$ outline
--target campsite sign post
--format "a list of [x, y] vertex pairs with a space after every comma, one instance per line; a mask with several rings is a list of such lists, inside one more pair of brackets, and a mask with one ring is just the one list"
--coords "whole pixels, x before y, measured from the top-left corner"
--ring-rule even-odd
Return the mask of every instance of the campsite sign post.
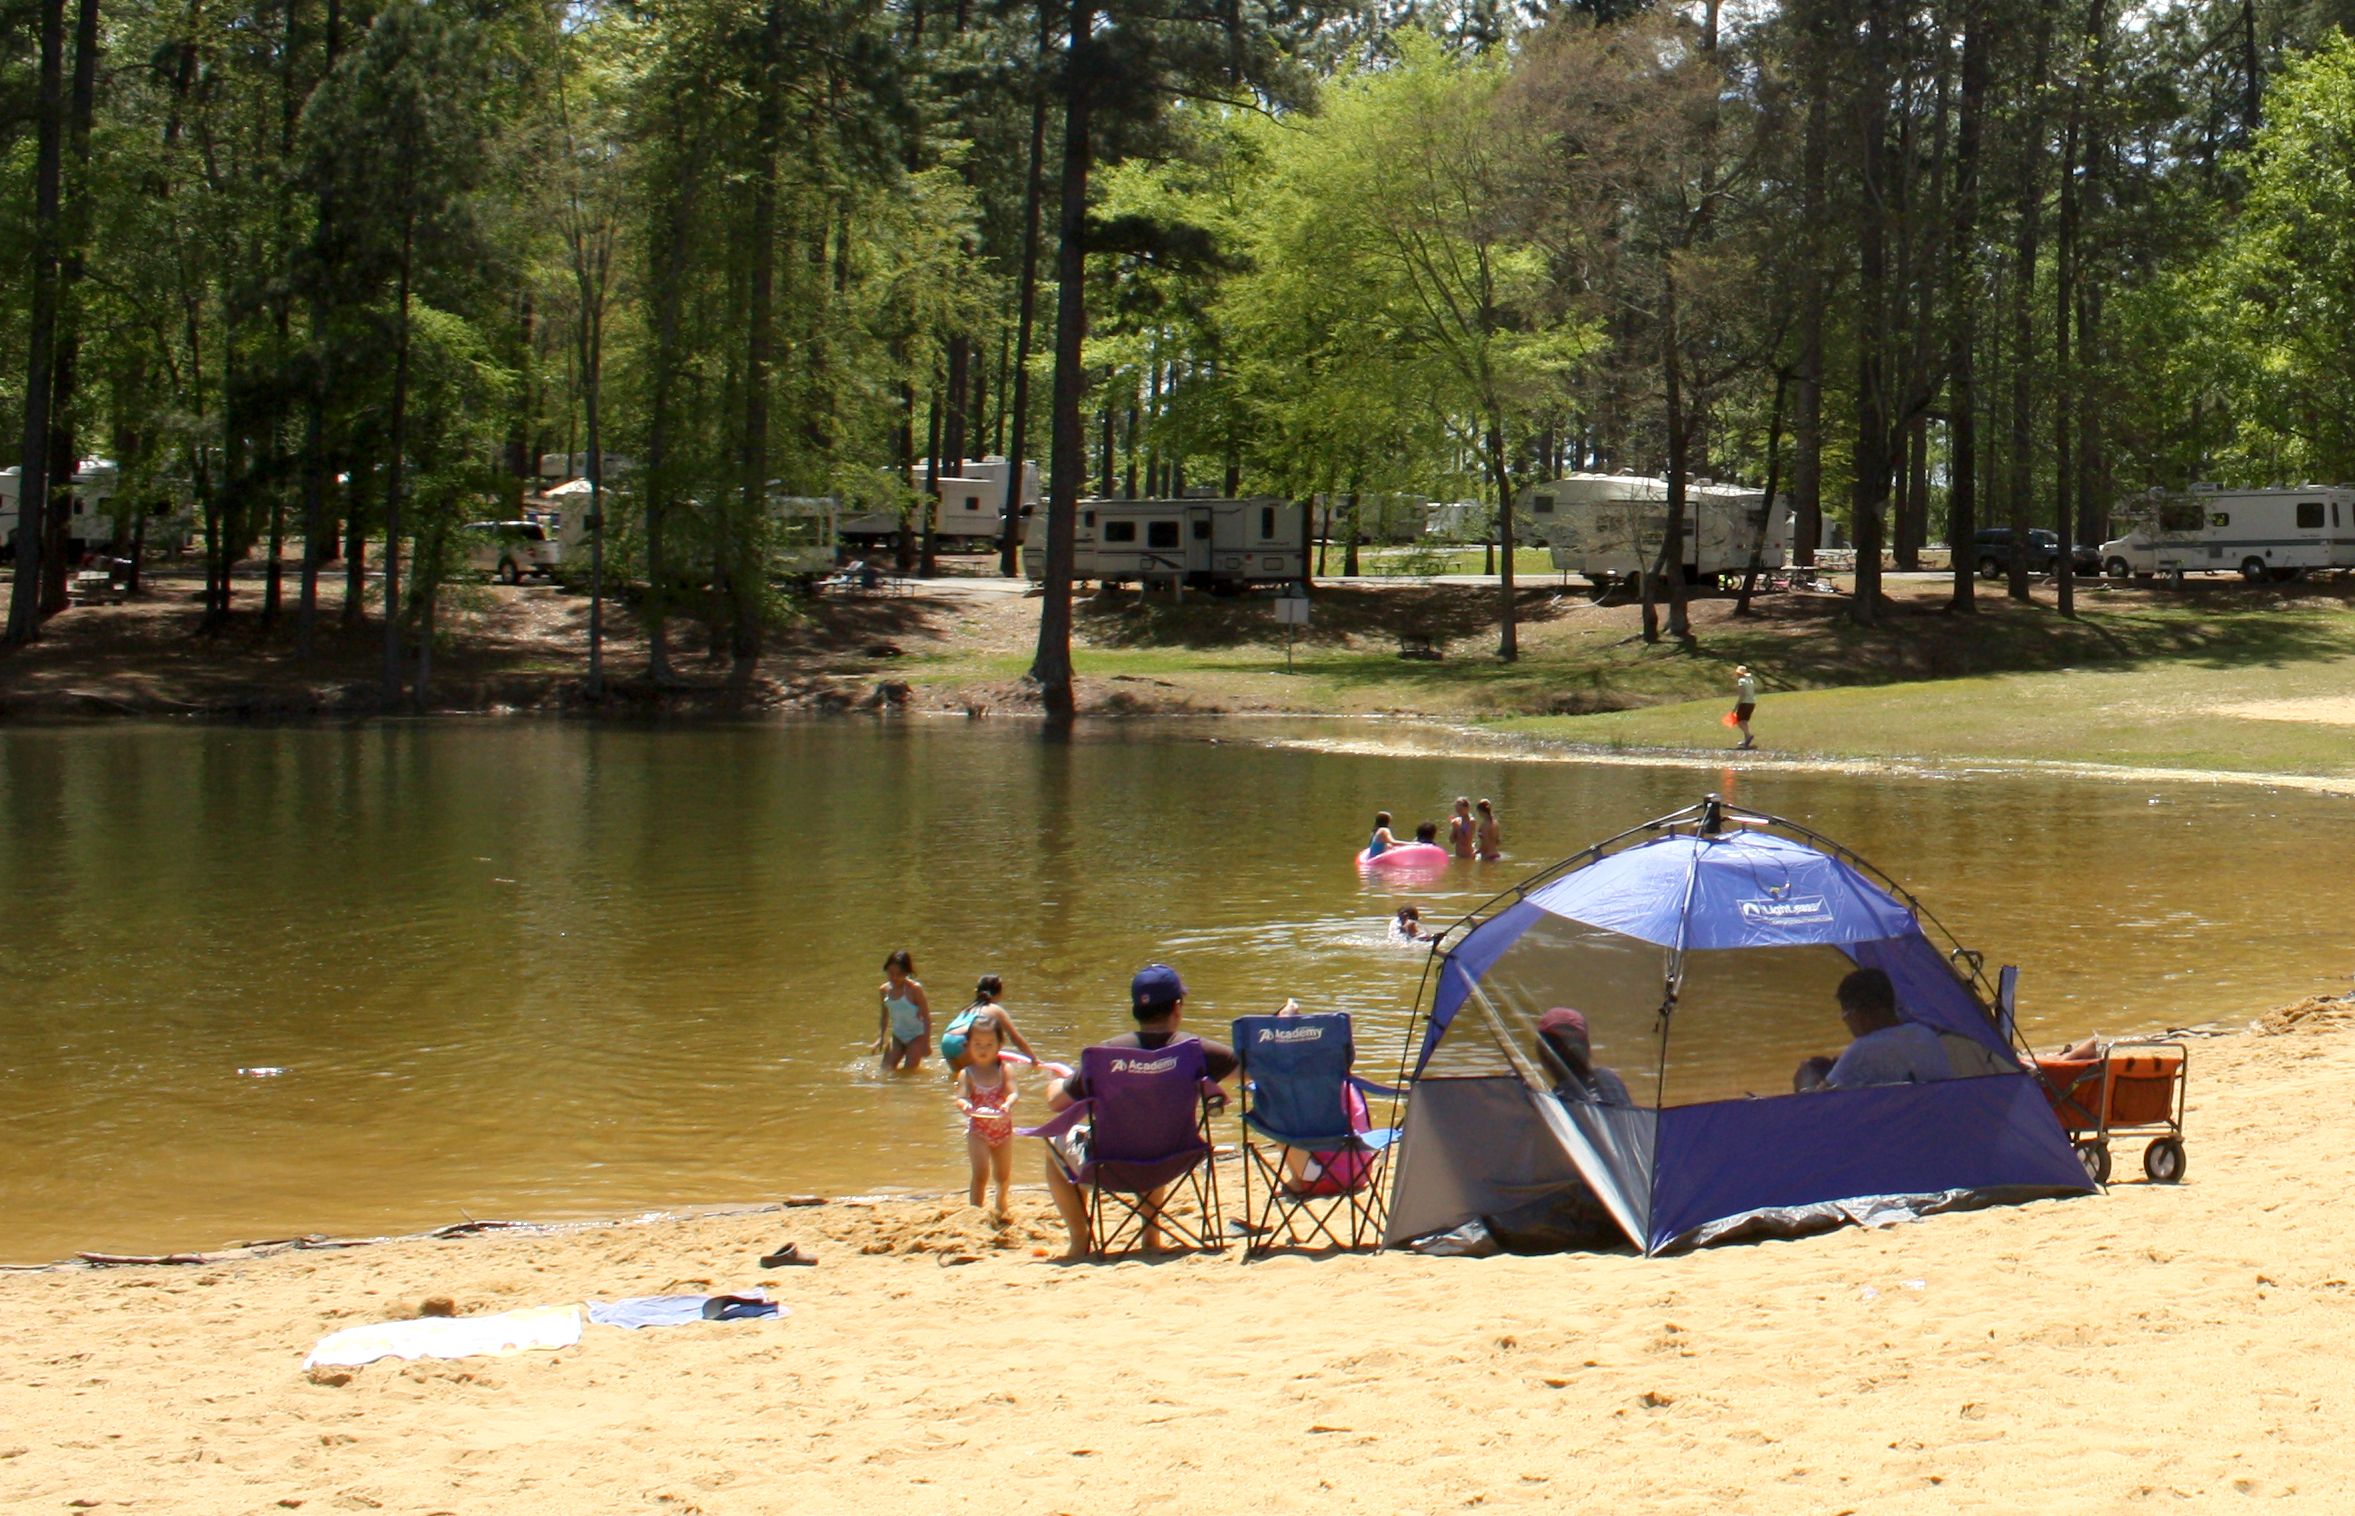
[[1311, 624], [1311, 601], [1295, 586], [1288, 589], [1273, 602], [1276, 619], [1287, 626], [1287, 674], [1293, 671], [1294, 646], [1299, 626]]

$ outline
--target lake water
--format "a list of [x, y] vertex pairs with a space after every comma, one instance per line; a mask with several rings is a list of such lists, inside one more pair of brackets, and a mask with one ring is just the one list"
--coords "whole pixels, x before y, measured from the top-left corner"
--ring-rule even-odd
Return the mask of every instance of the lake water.
[[[1444, 922], [1543, 864], [1712, 789], [1815, 826], [1889, 869], [1989, 961], [2023, 965], [2023, 1018], [2040, 1039], [2250, 1013], [2346, 981], [2355, 891], [2327, 852], [2349, 800], [2245, 785], [2147, 785], [1980, 774], [1812, 774], [1417, 753], [1434, 738], [1394, 724], [1118, 723], [1049, 743], [1031, 726], [957, 720], [638, 730], [521, 721], [290, 729], [116, 725], [0, 731], [0, 1260], [196, 1247], [297, 1233], [406, 1230], [473, 1217], [549, 1218], [962, 1182], [957, 1118], [940, 1078], [882, 1079], [869, 1054], [881, 957], [907, 945], [943, 1021], [982, 972], [1002, 973], [1022, 1029], [1051, 1057], [1126, 1026], [1126, 976], [1148, 958], [1180, 966], [1202, 1030], [1283, 999], [1354, 1012], [1370, 1068], [1389, 1071], [1425, 960], [1383, 930], [1402, 898]], [[1510, 857], [1409, 888], [1364, 883], [1350, 862], [1374, 810], [1441, 819], [1457, 793], [1495, 799]], [[1332, 751], [1389, 740], [1400, 752]]]

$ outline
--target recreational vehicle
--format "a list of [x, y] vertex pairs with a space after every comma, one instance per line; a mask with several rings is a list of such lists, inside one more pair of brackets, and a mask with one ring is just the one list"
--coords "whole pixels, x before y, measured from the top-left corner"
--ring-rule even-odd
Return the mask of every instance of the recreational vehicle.
[[[773, 578], [799, 580], [822, 578], [833, 570], [837, 557], [839, 506], [831, 497], [771, 496], [768, 571]], [[527, 521], [545, 529], [560, 561], [571, 560], [584, 573], [589, 554], [589, 489], [586, 480], [574, 480], [527, 499]], [[684, 536], [674, 539], [667, 552], [672, 568], [693, 573], [710, 574], [709, 549]], [[623, 495], [610, 482], [602, 491], [609, 535], [621, 514]]]
[[[1299, 503], [1265, 497], [1235, 500], [1080, 500], [1075, 525], [1074, 579], [1102, 583], [1172, 584], [1226, 590], [1306, 580], [1310, 507]], [[1034, 582], [1045, 578], [1045, 512], [1031, 516], [1023, 550], [1024, 572]]]
[[2239, 490], [2196, 484], [2188, 493], [2159, 495], [2145, 504], [2140, 517], [2125, 535], [2100, 545], [2103, 572], [2113, 578], [2144, 577], [2162, 573], [2234, 572], [2251, 582], [2292, 580], [2306, 571], [2355, 567], [2355, 488], [2315, 485]]
[[[1516, 533], [1522, 540], [1549, 547], [1555, 568], [1581, 574], [1594, 584], [1635, 577], [1640, 565], [1656, 561], [1666, 529], [1668, 486], [1664, 479], [1630, 475], [1577, 474], [1524, 489], [1517, 499]], [[1791, 537], [1791, 512], [1779, 506], [1770, 513], [1761, 491], [1697, 480], [1687, 485], [1683, 530], [1685, 572], [1689, 583], [1746, 570], [1755, 548], [1762, 569], [1784, 565]]]
[[[964, 460], [960, 472], [939, 475], [929, 523], [937, 549], [952, 552], [985, 550], [1001, 538], [1005, 490], [1010, 466], [1003, 457]], [[853, 544], [874, 549], [897, 539], [904, 525], [897, 511], [865, 511], [842, 517], [838, 526], [843, 539]], [[1022, 464], [1021, 513], [1027, 519], [1040, 499], [1040, 473], [1034, 460]], [[925, 493], [927, 464], [921, 461], [910, 468], [909, 486], [920, 497]], [[905, 522], [906, 531], [921, 535], [928, 525], [922, 514], [911, 514]]]
[[[102, 508], [115, 492], [120, 475], [116, 463], [103, 459], [83, 459], [71, 480], [72, 501], [68, 537], [68, 561], [78, 561], [88, 546], [113, 541], [116, 522]], [[21, 468], [12, 467], [0, 472], [0, 557], [13, 561], [18, 523]]]
[[[938, 477], [933, 522], [936, 544], [953, 550], [996, 543], [1001, 538], [1006, 488], [1011, 465], [1002, 457], [994, 456], [962, 462], [956, 474]], [[1039, 499], [1039, 473], [1037, 463], [1024, 462], [1019, 505], [1024, 516], [1031, 514]], [[911, 471], [911, 486], [921, 493], [924, 487], [924, 468], [920, 465]]]

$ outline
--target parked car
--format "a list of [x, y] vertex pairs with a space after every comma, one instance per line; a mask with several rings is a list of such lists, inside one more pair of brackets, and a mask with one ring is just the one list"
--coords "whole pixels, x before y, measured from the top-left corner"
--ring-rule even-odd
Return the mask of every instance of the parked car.
[[464, 529], [475, 537], [467, 558], [471, 567], [494, 575], [500, 583], [515, 584], [528, 574], [554, 578], [562, 565], [562, 544], [537, 520], [474, 522]]
[[[1974, 537], [1977, 571], [1982, 579], [1993, 580], [2005, 577], [2012, 559], [2013, 531], [2007, 527], [1981, 528]], [[2058, 573], [2059, 553], [2058, 533], [2048, 529], [2030, 529], [2028, 565], [2031, 572], [2049, 575]], [[2073, 542], [2071, 552], [2072, 574], [2083, 577], [2097, 576], [2101, 571], [2101, 559], [2097, 546]]]

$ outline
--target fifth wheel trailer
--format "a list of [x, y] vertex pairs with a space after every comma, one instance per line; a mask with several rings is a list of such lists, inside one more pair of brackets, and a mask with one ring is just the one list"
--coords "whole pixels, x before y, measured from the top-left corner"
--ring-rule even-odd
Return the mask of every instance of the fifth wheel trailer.
[[[1656, 562], [1667, 527], [1668, 484], [1665, 479], [1631, 475], [1575, 474], [1525, 488], [1517, 498], [1517, 536], [1549, 547], [1555, 568], [1580, 573], [1595, 584], [1635, 577], [1641, 564]], [[1793, 520], [1787, 506], [1770, 511], [1762, 491], [1698, 480], [1685, 487], [1684, 544], [1685, 573], [1690, 581], [1745, 572], [1755, 548], [1761, 568], [1779, 568], [1786, 562]]]
[[[1264, 497], [1244, 499], [1080, 500], [1075, 525], [1074, 579], [1101, 583], [1174, 584], [1215, 590], [1306, 581], [1310, 507], [1301, 503]], [[1023, 552], [1024, 573], [1035, 582], [1044, 578], [1047, 511], [1039, 510], [1029, 521]]]

